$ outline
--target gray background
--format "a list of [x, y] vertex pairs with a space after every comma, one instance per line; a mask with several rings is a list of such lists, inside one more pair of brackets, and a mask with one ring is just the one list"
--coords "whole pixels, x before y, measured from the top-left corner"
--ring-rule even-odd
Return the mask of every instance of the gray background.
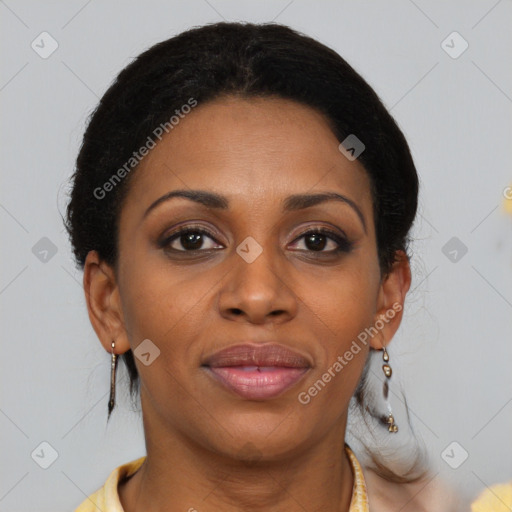
[[[13, 512], [72, 510], [89, 494], [96, 490], [116, 466], [145, 454], [140, 414], [133, 412], [126, 394], [120, 391], [117, 410], [106, 428], [110, 356], [102, 348], [87, 318], [81, 275], [74, 267], [61, 219], [65, 207], [67, 180], [72, 170], [87, 117], [117, 73], [145, 48], [192, 26], [221, 20], [278, 21], [300, 30], [337, 50], [373, 86], [406, 135], [421, 177], [420, 210], [414, 230], [413, 285], [406, 303], [406, 318], [389, 350], [394, 374], [405, 390], [415, 427], [442, 475], [472, 497], [489, 484], [512, 480], [512, 216], [504, 210], [504, 190], [512, 184], [510, 163], [512, 95], [512, 1], [355, 1], [319, 2], [295, 0], [257, 2], [221, 0], [121, 2], [77, 1], [17, 1], [0, 1], [2, 62], [0, 83], [2, 159], [0, 206], [1, 245], [0, 290], [2, 357], [0, 511]], [[45, 59], [30, 47], [44, 30], [58, 43], [58, 49]], [[456, 30], [470, 45], [457, 59], [448, 55], [461, 49], [462, 40], [442, 42]], [[46, 470], [39, 465], [51, 462], [52, 450], [39, 444], [47, 441], [59, 456]], [[444, 247], [453, 236], [457, 255]], [[400, 409], [399, 397], [393, 393], [393, 408]], [[45, 52], [51, 48], [49, 38], [44, 41]], [[127, 382], [121, 374], [118, 389]]]

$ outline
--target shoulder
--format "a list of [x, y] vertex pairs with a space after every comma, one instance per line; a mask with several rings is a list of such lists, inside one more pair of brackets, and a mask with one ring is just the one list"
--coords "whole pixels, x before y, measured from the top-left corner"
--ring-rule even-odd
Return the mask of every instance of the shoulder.
[[469, 504], [450, 486], [437, 474], [431, 474], [413, 483], [394, 483], [383, 478], [370, 468], [365, 468], [364, 474], [369, 502], [372, 512], [395, 512], [399, 510], [403, 512], [470, 512]]

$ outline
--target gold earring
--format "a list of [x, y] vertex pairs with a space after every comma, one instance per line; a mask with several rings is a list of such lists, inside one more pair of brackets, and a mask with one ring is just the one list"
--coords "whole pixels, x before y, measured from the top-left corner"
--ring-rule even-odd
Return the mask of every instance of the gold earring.
[[388, 426], [388, 430], [390, 433], [394, 433], [398, 432], [398, 427], [395, 422], [391, 409], [389, 401], [389, 382], [388, 382], [392, 375], [392, 370], [389, 364], [389, 355], [385, 347], [383, 347], [383, 359], [384, 363], [382, 366], [383, 371], [386, 378], [384, 381], [383, 390], [384, 397], [386, 402], [388, 411], [388, 415], [383, 417], [383, 422]]
[[116, 368], [118, 360], [116, 355], [114, 352], [115, 341], [111, 341], [111, 375], [110, 392], [110, 396], [108, 406], [108, 420], [110, 416], [115, 404], [115, 396], [116, 374]]

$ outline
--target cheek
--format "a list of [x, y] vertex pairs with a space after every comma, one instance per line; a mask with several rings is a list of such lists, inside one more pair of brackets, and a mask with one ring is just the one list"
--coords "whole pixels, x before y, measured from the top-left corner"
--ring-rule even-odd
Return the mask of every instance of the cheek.
[[369, 352], [369, 343], [365, 329], [372, 325], [376, 301], [376, 291], [373, 282], [369, 282], [354, 274], [352, 279], [342, 279], [339, 285], [334, 284], [324, 287], [322, 292], [315, 295], [314, 300], [316, 308], [312, 317], [318, 328], [314, 330], [319, 343], [317, 366], [308, 380], [307, 387], [302, 388], [298, 399], [301, 404], [308, 404], [308, 411], [324, 415], [328, 423], [346, 409], [359, 381]]
[[318, 365], [310, 381], [316, 387], [310, 391], [324, 397], [317, 401], [318, 405], [330, 400], [340, 401], [340, 406], [348, 402], [357, 385], [369, 352], [369, 340], [365, 329], [372, 325], [377, 304], [380, 274], [378, 267], [360, 259], [339, 272], [335, 278], [324, 282], [314, 293], [310, 292], [305, 303], [313, 312], [312, 321], [317, 326], [316, 331], [320, 347]]
[[184, 371], [188, 361], [192, 360], [188, 354], [194, 344], [190, 341], [197, 338], [204, 326], [204, 309], [208, 306], [203, 302], [209, 300], [204, 291], [211, 289], [215, 282], [199, 275], [193, 278], [187, 277], [185, 273], [173, 272], [159, 264], [155, 265], [146, 264], [146, 266], [139, 265], [126, 275], [132, 276], [130, 280], [125, 282], [125, 287], [122, 294], [122, 304], [125, 321], [125, 325], [132, 350], [136, 350], [137, 346], [145, 339], [151, 340], [160, 350], [160, 362], [164, 362], [166, 367], [178, 372]]
[[369, 325], [373, 320], [376, 311], [379, 286], [379, 272], [373, 266], [362, 263], [348, 266], [337, 273], [317, 287], [308, 287], [308, 293], [304, 293], [303, 297], [307, 297], [306, 302], [315, 312], [320, 320], [324, 321], [325, 325], [330, 327], [334, 336], [346, 340], [347, 336], [352, 336]]

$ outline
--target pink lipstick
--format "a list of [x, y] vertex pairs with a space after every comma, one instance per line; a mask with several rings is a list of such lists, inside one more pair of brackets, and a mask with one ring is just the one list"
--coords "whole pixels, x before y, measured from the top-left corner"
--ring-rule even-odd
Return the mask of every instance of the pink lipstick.
[[257, 344], [245, 343], [229, 347], [208, 357], [203, 364], [213, 378], [227, 388], [244, 398], [251, 400], [265, 400], [278, 396], [298, 382], [312, 365], [308, 359], [294, 350], [277, 343]]

